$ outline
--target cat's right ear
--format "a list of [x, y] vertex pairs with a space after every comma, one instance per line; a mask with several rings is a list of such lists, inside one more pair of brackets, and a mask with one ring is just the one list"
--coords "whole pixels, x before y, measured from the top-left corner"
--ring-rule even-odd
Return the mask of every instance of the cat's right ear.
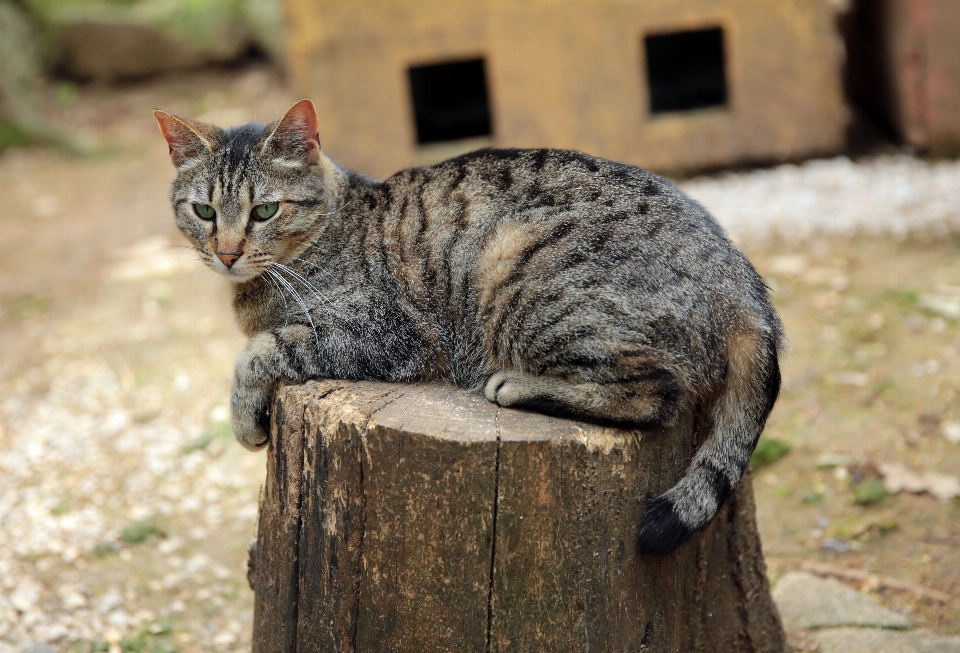
[[178, 168], [201, 155], [212, 151], [212, 144], [201, 132], [198, 128], [189, 122], [162, 110], [155, 110], [154, 115], [159, 125], [161, 131], [169, 146], [169, 152], [174, 165]]
[[277, 123], [263, 145], [263, 151], [275, 157], [306, 165], [313, 165], [318, 161], [320, 152], [319, 129], [319, 121], [315, 106], [310, 99], [302, 99], [291, 107]]

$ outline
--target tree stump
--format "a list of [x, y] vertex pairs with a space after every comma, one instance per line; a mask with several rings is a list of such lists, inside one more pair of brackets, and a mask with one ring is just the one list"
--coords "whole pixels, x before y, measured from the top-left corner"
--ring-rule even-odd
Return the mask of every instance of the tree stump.
[[262, 498], [257, 542], [251, 551], [250, 582], [255, 591], [254, 652], [519, 652], [778, 652], [787, 649], [782, 627], [770, 594], [756, 526], [750, 476], [745, 479], [708, 528], [673, 553], [660, 557], [638, 555], [635, 543], [644, 497], [666, 491], [683, 473], [706, 426], [689, 414], [670, 430], [620, 430], [498, 407], [478, 395], [443, 384], [400, 385], [366, 382], [324, 381], [280, 388], [274, 405], [266, 484]]

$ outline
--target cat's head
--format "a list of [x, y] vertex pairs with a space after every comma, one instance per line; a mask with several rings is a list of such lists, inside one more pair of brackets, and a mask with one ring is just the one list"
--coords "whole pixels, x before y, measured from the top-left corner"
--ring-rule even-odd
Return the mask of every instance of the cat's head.
[[281, 119], [269, 125], [251, 123], [225, 130], [211, 125], [186, 120], [160, 110], [154, 112], [177, 172], [171, 193], [177, 225], [192, 242], [203, 260], [209, 267], [236, 282], [249, 280], [265, 271], [272, 263], [285, 263], [296, 257], [316, 233], [317, 221], [325, 215], [333, 186], [331, 177], [339, 172], [329, 159], [320, 153], [317, 114], [312, 101], [305, 99], [293, 105]]

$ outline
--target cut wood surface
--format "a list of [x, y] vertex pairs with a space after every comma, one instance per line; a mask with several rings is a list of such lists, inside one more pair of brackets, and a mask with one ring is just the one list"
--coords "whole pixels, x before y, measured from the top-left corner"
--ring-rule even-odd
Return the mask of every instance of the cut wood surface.
[[398, 385], [367, 382], [323, 381], [280, 388], [274, 407], [271, 442], [256, 545], [251, 552], [251, 583], [255, 591], [254, 652], [495, 652], [784, 651], [783, 630], [769, 591], [756, 525], [749, 474], [704, 532], [668, 556], [639, 556], [635, 543], [644, 498], [664, 491], [680, 478], [705, 427], [689, 414], [670, 430], [626, 431], [497, 407], [476, 394], [443, 384]]

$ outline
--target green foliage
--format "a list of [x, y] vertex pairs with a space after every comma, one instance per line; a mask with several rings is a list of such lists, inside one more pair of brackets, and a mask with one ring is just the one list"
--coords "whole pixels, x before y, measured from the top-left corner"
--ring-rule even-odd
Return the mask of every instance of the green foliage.
[[171, 634], [173, 629], [172, 623], [169, 618], [161, 618], [148, 626], [147, 630], [151, 635], [158, 636], [165, 636]]
[[794, 491], [792, 487], [782, 485], [778, 485], [772, 488], [772, 492], [777, 496], [781, 498], [788, 498], [794, 495]]
[[33, 294], [16, 301], [9, 307], [8, 312], [9, 317], [15, 320], [20, 320], [25, 319], [37, 313], [42, 312], [49, 308], [52, 303], [52, 299], [46, 296]]
[[233, 434], [232, 429], [228, 421], [221, 421], [212, 425], [200, 436], [187, 445], [182, 452], [185, 455], [206, 449], [211, 443], [218, 439], [233, 439]]
[[777, 461], [789, 452], [791, 448], [787, 443], [771, 438], [761, 437], [755, 449], [751, 458], [751, 463], [754, 469], [758, 469], [771, 464]]
[[78, 99], [79, 93], [77, 85], [71, 82], [61, 82], [56, 89], [56, 98], [59, 104], [66, 106], [73, 104]]
[[36, 141], [35, 135], [29, 130], [21, 126], [7, 120], [0, 116], [0, 152], [10, 147], [28, 145]]
[[894, 288], [888, 288], [875, 296], [875, 302], [878, 304], [891, 304], [902, 311], [913, 309], [915, 308], [919, 299], [919, 293], [915, 289], [902, 287], [896, 287]]
[[152, 536], [162, 537], [166, 534], [150, 521], [146, 521], [136, 522], [129, 525], [124, 528], [119, 539], [128, 544], [139, 544], [145, 541]]
[[93, 549], [93, 553], [98, 557], [103, 557], [112, 553], [117, 550], [117, 546], [115, 542], [100, 542], [95, 545]]
[[863, 538], [873, 534], [883, 535], [898, 528], [899, 524], [895, 519], [875, 514], [846, 520], [837, 520], [829, 527], [829, 533], [833, 536], [848, 540]]
[[815, 504], [819, 504], [824, 500], [824, 496], [823, 492], [815, 491], [805, 493], [801, 499], [801, 503], [806, 505]]
[[127, 636], [121, 639], [120, 643], [121, 649], [124, 653], [130, 652], [137, 653], [143, 650], [146, 644], [145, 638], [141, 633], [134, 636]]
[[[124, 653], [176, 653], [177, 647], [169, 641], [153, 639], [151, 635], [147, 634], [142, 629], [136, 633], [120, 639], [120, 650]], [[111, 649], [111, 645], [107, 640], [99, 639], [94, 641], [86, 640], [75, 640], [66, 650], [70, 653], [108, 653]]]
[[884, 499], [887, 495], [882, 482], [878, 479], [868, 479], [856, 484], [853, 489], [854, 501], [859, 505], [872, 505]]
[[172, 622], [167, 618], [162, 618], [122, 638], [120, 642], [121, 650], [125, 653], [176, 653], [177, 647], [171, 642], [161, 639], [169, 635], [173, 632]]
[[30, 7], [47, 29], [88, 21], [101, 22], [118, 22], [152, 26], [170, 34], [178, 35], [192, 46], [203, 51], [219, 51], [222, 46], [218, 41], [234, 39], [232, 33], [244, 33], [241, 0], [27, 0]]
[[53, 516], [61, 516], [69, 512], [70, 508], [69, 504], [65, 502], [61, 502], [51, 508], [50, 513]]

